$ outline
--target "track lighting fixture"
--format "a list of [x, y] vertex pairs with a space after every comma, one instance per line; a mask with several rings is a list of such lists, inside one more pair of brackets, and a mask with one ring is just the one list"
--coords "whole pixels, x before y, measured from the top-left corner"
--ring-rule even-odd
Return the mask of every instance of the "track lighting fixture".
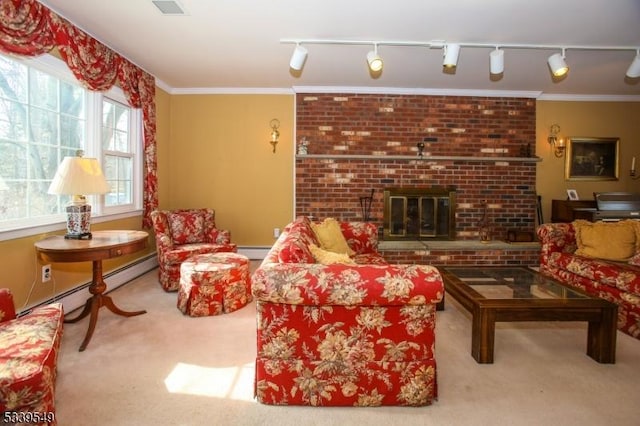
[[378, 72], [382, 70], [383, 64], [382, 58], [378, 55], [377, 50], [377, 46], [378, 45], [374, 44], [374, 50], [367, 53], [367, 61], [369, 68], [372, 72]]
[[562, 53], [556, 53], [552, 55], [548, 58], [548, 64], [552, 72], [555, 77], [561, 77], [565, 75], [569, 70], [569, 68], [565, 61], [565, 49], [563, 48]]
[[636, 50], [636, 55], [633, 60], [626, 73], [626, 76], [630, 78], [636, 78], [640, 77], [640, 49]]
[[457, 66], [458, 58], [460, 50], [460, 44], [447, 44], [444, 48], [444, 57], [443, 66], [446, 68], [452, 68]]
[[366, 59], [370, 70], [374, 73], [380, 72], [383, 66], [383, 62], [377, 51], [378, 45], [416, 47], [426, 47], [432, 49], [443, 49], [443, 66], [447, 69], [456, 68], [461, 47], [493, 49], [490, 53], [490, 73], [495, 76], [504, 72], [504, 49], [510, 49], [525, 50], [529, 49], [542, 50], [554, 50], [561, 49], [562, 53], [555, 53], [547, 58], [548, 65], [555, 78], [568, 74], [569, 68], [565, 60], [565, 50], [614, 51], [635, 51], [636, 55], [626, 73], [627, 78], [640, 78], [640, 50], [638, 46], [605, 46], [571, 45], [567, 46], [527, 44], [504, 44], [473, 42], [466, 43], [447, 43], [443, 40], [417, 41], [353, 40], [325, 39], [281, 39], [280, 43], [292, 43], [296, 45], [290, 64], [291, 69], [301, 72], [307, 57], [307, 49], [299, 45], [303, 44], [340, 45], [373, 45], [374, 49], [367, 53]]
[[297, 44], [292, 55], [290, 62], [290, 68], [296, 71], [301, 71], [306, 61], [308, 53], [307, 49], [299, 44]]
[[496, 47], [496, 49], [490, 52], [490, 73], [494, 75], [503, 73], [504, 69], [504, 51]]

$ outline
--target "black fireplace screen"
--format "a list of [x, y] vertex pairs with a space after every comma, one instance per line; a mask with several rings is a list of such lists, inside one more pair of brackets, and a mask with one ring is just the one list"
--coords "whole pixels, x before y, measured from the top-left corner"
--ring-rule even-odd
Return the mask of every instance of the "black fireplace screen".
[[384, 230], [383, 239], [390, 240], [414, 240], [424, 238], [450, 240], [455, 240], [455, 190], [448, 188], [392, 188], [384, 191]]

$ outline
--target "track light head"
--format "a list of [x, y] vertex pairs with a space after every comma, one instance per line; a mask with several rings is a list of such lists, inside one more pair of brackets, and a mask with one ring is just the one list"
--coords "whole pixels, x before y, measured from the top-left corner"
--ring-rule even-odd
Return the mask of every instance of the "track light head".
[[306, 61], [308, 53], [307, 49], [302, 46], [297, 44], [292, 55], [290, 62], [290, 68], [296, 71], [301, 71]]
[[447, 44], [444, 48], [444, 57], [443, 66], [446, 68], [451, 68], [456, 67], [460, 50], [460, 44]]
[[366, 57], [369, 68], [372, 72], [380, 72], [383, 67], [383, 62], [382, 58], [378, 55], [377, 50], [377, 44], [372, 51], [368, 52], [367, 57]]
[[548, 58], [548, 64], [552, 72], [555, 77], [561, 77], [568, 73], [569, 68], [565, 61], [564, 54], [564, 48], [562, 53], [556, 53], [552, 55]]
[[497, 48], [490, 53], [490, 73], [494, 75], [500, 74], [504, 72], [504, 50]]
[[636, 55], [633, 60], [626, 73], [626, 76], [630, 78], [636, 78], [640, 77], [640, 48], [636, 53]]

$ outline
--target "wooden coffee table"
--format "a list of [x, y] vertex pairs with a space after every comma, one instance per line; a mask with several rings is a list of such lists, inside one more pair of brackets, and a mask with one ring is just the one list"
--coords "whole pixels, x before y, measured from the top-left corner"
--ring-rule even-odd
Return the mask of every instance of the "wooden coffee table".
[[480, 267], [439, 267], [445, 285], [445, 290], [472, 314], [472, 335], [471, 354], [478, 363], [493, 363], [495, 326], [495, 322], [534, 321], [588, 321], [587, 354], [599, 363], [615, 363], [617, 305], [566, 286], [555, 280], [526, 267]]

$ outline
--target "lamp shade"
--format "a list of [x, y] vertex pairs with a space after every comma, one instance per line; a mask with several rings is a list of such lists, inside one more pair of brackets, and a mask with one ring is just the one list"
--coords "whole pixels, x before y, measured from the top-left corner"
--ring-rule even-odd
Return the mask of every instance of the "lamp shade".
[[504, 69], [504, 51], [499, 49], [494, 49], [490, 54], [490, 73], [495, 75], [503, 73]]
[[570, 70], [566, 63], [563, 56], [559, 53], [555, 53], [548, 58], [548, 64], [554, 76], [560, 77], [566, 74]]
[[70, 195], [79, 195], [102, 194], [110, 192], [110, 188], [104, 176], [99, 163], [96, 158], [74, 157], [65, 157], [59, 166], [48, 190], [49, 194]]
[[626, 73], [626, 76], [630, 78], [636, 78], [640, 77], [640, 53], [638, 53], [634, 58]]
[[445, 47], [444, 56], [444, 60], [443, 65], [447, 68], [451, 68], [456, 67], [460, 50], [460, 44], [447, 44]]
[[292, 55], [290, 62], [290, 68], [297, 71], [301, 71], [306, 61], [308, 53], [307, 49], [302, 46], [297, 45]]

